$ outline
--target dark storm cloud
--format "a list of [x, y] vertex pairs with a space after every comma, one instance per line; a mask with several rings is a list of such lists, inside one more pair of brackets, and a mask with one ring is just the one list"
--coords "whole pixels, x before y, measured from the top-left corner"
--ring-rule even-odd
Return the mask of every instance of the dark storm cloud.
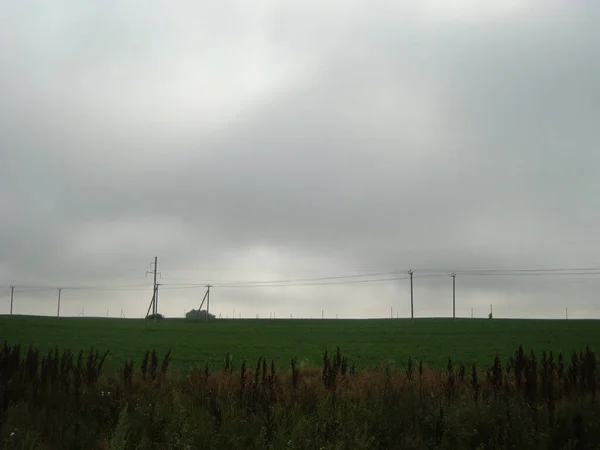
[[[13, 13], [26, 26], [4, 29], [2, 86], [2, 168], [2, 283], [116, 284], [126, 281], [140, 283], [149, 260], [158, 253], [166, 278], [204, 281], [273, 279], [353, 273], [353, 269], [393, 270], [591, 266], [596, 265], [598, 209], [594, 193], [599, 192], [596, 120], [600, 103], [598, 52], [600, 43], [594, 23], [598, 10], [563, 5], [497, 10], [463, 2], [464, 18], [434, 6], [392, 9], [381, 3], [370, 9], [356, 1], [343, 16], [333, 5], [315, 17], [313, 4], [272, 8], [266, 3], [249, 10], [234, 1], [226, 8], [181, 7], [163, 17], [153, 8], [140, 12], [113, 3], [93, 8], [64, 4], [64, 10], [40, 11], [35, 20]], [[322, 307], [359, 316], [370, 315], [357, 300], [369, 294], [384, 316], [391, 302], [405, 302], [406, 282], [389, 284], [226, 291], [222, 296], [239, 310], [248, 306], [267, 315], [275, 305], [296, 315], [317, 315]], [[511, 297], [526, 301], [532, 311], [549, 304], [562, 311], [566, 290], [580, 293], [575, 301], [586, 314], [594, 314], [590, 282], [564, 283], [537, 278], [472, 277], [461, 282], [470, 303], [486, 310], [490, 298], [509, 305]], [[420, 312], [446, 315], [449, 279], [422, 279]], [[174, 314], [202, 293], [164, 289]], [[208, 27], [193, 25], [196, 18]]]

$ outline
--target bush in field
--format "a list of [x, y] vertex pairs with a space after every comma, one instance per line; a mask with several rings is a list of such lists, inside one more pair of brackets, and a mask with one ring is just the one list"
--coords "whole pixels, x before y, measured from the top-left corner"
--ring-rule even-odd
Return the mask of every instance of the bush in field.
[[431, 369], [410, 360], [404, 370], [395, 370], [383, 364], [377, 369], [357, 372], [338, 350], [330, 356], [325, 352], [322, 368], [299, 370], [295, 359], [290, 361], [290, 370], [277, 370], [274, 363], [261, 358], [253, 366], [243, 361], [237, 368], [227, 355], [220, 370], [211, 373], [207, 367], [184, 374], [170, 373], [171, 352], [160, 358], [156, 351], [147, 352], [138, 367], [127, 360], [118, 374], [100, 375], [107, 354], [59, 352], [57, 348], [45, 356], [34, 348], [24, 349], [6, 344], [0, 350], [0, 448], [73, 449], [135, 449], [244, 448], [305, 449], [328, 448], [375, 449], [402, 448], [411, 449], [434, 448], [444, 449], [517, 448], [588, 449], [600, 446], [600, 406], [596, 399], [598, 377], [595, 354], [589, 349], [566, 356], [543, 352], [540, 358], [532, 352], [527, 353], [520, 346], [504, 367], [497, 356], [489, 367], [464, 366], [449, 359], [445, 370]]
[[163, 320], [164, 318], [164, 316], [162, 314], [158, 313], [156, 314], [150, 314], [145, 318], [148, 320]]
[[209, 313], [208, 314], [206, 310], [201, 310], [199, 311], [195, 309], [193, 309], [186, 313], [185, 317], [189, 320], [200, 320], [205, 321], [206, 319], [207, 313], [208, 315], [208, 319], [210, 320], [215, 319], [215, 316]]

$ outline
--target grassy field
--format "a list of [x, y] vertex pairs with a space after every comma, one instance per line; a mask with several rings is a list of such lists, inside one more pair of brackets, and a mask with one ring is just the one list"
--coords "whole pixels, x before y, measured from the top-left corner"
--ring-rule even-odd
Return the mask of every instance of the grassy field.
[[207, 323], [172, 319], [156, 322], [137, 320], [94, 318], [61, 318], [18, 316], [0, 316], [0, 342], [6, 340], [11, 344], [35, 345], [45, 350], [58, 346], [60, 350], [88, 350], [93, 346], [101, 351], [110, 350], [106, 368], [110, 371], [119, 368], [127, 358], [138, 363], [146, 350], [156, 350], [161, 358], [168, 350], [172, 350], [173, 367], [183, 371], [208, 364], [212, 368], [220, 367], [227, 352], [232, 354], [234, 366], [238, 367], [245, 358], [251, 367], [260, 356], [275, 361], [278, 367], [288, 367], [290, 359], [295, 357], [300, 365], [321, 366], [324, 351], [334, 352], [337, 345], [357, 369], [376, 366], [381, 362], [396, 367], [404, 367], [409, 357], [434, 367], [445, 367], [449, 356], [457, 364], [490, 364], [497, 352], [505, 362], [519, 345], [540, 352], [545, 349], [568, 354], [574, 350], [581, 350], [589, 345], [594, 352], [600, 348], [600, 321], [501, 320], [463, 319], [453, 323], [451, 319], [418, 319], [414, 324], [404, 319], [358, 320], [218, 320]]

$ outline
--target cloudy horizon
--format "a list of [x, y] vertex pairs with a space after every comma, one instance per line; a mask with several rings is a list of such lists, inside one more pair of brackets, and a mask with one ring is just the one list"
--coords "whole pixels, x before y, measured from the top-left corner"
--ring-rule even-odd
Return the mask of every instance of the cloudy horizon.
[[[600, 7], [590, 2], [478, 2], [473, 0], [405, 2], [226, 1], [218, 2], [146, 2], [143, 9], [133, 2], [5, 2], [0, 42], [0, 315], [9, 312], [10, 286], [15, 286], [14, 314], [56, 315], [57, 289], [63, 287], [61, 314], [144, 316], [152, 293], [150, 263], [159, 256], [160, 312], [174, 318], [199, 305], [206, 284], [216, 284], [211, 294], [211, 312], [221, 316], [270, 317], [368, 317], [410, 316], [408, 270], [415, 270], [415, 316], [451, 317], [452, 271], [457, 271], [457, 316], [486, 317], [492, 303], [496, 317], [564, 318], [600, 318], [599, 203], [599, 153], [600, 80]], [[586, 274], [478, 275], [459, 271], [544, 269], [597, 268]], [[343, 276], [330, 286], [300, 280], [287, 287], [250, 286], [246, 283]], [[341, 284], [371, 272], [374, 282]], [[103, 289], [67, 289], [78, 285]]]

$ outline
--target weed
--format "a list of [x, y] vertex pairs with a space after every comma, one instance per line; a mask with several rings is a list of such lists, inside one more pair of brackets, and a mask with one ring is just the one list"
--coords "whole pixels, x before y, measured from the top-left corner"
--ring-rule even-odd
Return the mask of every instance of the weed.
[[337, 347], [332, 357], [325, 351], [321, 369], [299, 369], [295, 359], [290, 360], [291, 371], [278, 371], [274, 360], [259, 358], [253, 371], [245, 360], [234, 374], [231, 355], [226, 355], [221, 370], [211, 373], [207, 368], [182, 375], [167, 370], [172, 360], [170, 350], [161, 360], [156, 350], [147, 351], [137, 371], [132, 360], [126, 360], [116, 376], [101, 373], [108, 355], [92, 348], [88, 353], [54, 349], [44, 354], [34, 347], [24, 351], [22, 346], [5, 343], [0, 349], [0, 447], [8, 449], [19, 448], [224, 448], [597, 448], [600, 444], [600, 404], [594, 400], [598, 378], [595, 355], [590, 348], [572, 354], [567, 368], [560, 352], [556, 363], [553, 352], [525, 353], [521, 345], [503, 369], [498, 354], [487, 368], [472, 363], [469, 377], [463, 364], [456, 366], [449, 357], [445, 371], [425, 367], [421, 360], [417, 366], [418, 392], [411, 358], [403, 372], [383, 363], [376, 369], [357, 371]]

